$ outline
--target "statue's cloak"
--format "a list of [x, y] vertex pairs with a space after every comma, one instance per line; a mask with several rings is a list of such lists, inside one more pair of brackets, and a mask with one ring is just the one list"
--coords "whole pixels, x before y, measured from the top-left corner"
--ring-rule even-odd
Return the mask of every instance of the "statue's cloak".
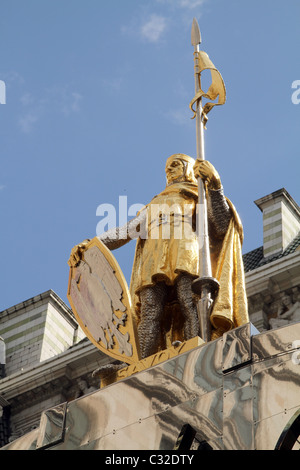
[[[139, 293], [142, 288], [163, 281], [169, 286], [170, 301], [166, 306], [162, 323], [162, 348], [167, 347], [176, 339], [183, 340], [183, 320], [176, 297], [174, 287], [177, 277], [182, 273], [188, 273], [194, 278], [198, 277], [199, 255], [198, 239], [195, 231], [189, 233], [188, 239], [183, 237], [177, 238], [173, 236], [180, 224], [184, 235], [186, 219], [175, 212], [184, 211], [183, 207], [188, 207], [188, 216], [193, 210], [194, 216], [198, 198], [198, 189], [196, 184], [188, 182], [182, 182], [168, 186], [148, 204], [144, 210], [150, 210], [150, 215], [147, 220], [148, 230], [148, 238], [138, 238], [134, 258], [130, 287], [133, 315], [138, 326], [140, 314], [140, 304]], [[210, 318], [213, 328], [212, 339], [221, 335], [226, 331], [249, 322], [247, 307], [244, 272], [241, 249], [243, 240], [243, 231], [241, 221], [233, 204], [227, 199], [232, 215], [226, 234], [221, 238], [215, 235], [211, 229], [209, 234], [212, 275], [220, 282], [220, 290], [214, 303]], [[168, 213], [170, 225], [170, 237], [163, 239], [157, 235], [153, 238], [153, 230], [164, 230], [164, 220], [157, 218], [162, 216], [151, 209], [162, 204], [172, 208]]]

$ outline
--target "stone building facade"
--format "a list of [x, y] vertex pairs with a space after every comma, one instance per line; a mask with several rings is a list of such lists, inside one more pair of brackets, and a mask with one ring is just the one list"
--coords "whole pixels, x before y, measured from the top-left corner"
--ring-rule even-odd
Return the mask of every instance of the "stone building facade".
[[300, 320], [300, 208], [284, 188], [254, 202], [263, 213], [263, 246], [256, 249], [244, 255], [244, 262], [246, 278], [246, 285], [250, 320], [261, 332], [272, 328], [281, 327]]
[[78, 325], [70, 309], [53, 291], [50, 290], [1, 312], [0, 317], [0, 330], [1, 334], [0, 347], [1, 366], [0, 391], [0, 447], [25, 434], [39, 425], [40, 416], [42, 411], [56, 404], [72, 400], [99, 387], [99, 383], [92, 378], [92, 372], [103, 363], [107, 363], [107, 358], [90, 343]]
[[[0, 447], [31, 431], [39, 426], [41, 414], [44, 410], [78, 398], [99, 388], [98, 380], [93, 378], [92, 372], [100, 366], [112, 361], [109, 357], [101, 353], [85, 336], [79, 327], [70, 309], [52, 290], [44, 293], [12, 307], [0, 313]], [[263, 224], [263, 245], [244, 255], [246, 283], [250, 320], [260, 333], [300, 321], [300, 210], [297, 204], [285, 189], [281, 189], [254, 202], [262, 212]]]

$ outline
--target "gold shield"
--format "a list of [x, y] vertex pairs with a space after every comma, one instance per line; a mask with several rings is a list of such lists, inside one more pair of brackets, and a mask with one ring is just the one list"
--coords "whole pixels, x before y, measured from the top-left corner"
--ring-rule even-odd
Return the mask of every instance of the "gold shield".
[[139, 349], [136, 329], [131, 310], [131, 299], [126, 280], [115, 258], [110, 250], [96, 237], [84, 245], [80, 253], [80, 261], [76, 263], [69, 262], [70, 268], [68, 291], [67, 296], [74, 314], [81, 328], [92, 343], [104, 353], [114, 358], [129, 364], [136, 363], [139, 359]]

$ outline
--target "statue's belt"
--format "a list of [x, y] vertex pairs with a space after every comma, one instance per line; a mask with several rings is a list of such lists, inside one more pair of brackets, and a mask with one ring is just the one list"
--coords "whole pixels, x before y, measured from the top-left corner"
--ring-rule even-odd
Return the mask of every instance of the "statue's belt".
[[189, 215], [184, 214], [180, 213], [176, 214], [177, 213], [167, 214], [160, 213], [159, 215], [151, 220], [148, 225], [151, 229], [151, 226], [159, 226], [165, 224], [171, 224], [174, 226], [178, 226], [183, 223], [188, 223], [190, 226], [192, 223], [192, 217]]

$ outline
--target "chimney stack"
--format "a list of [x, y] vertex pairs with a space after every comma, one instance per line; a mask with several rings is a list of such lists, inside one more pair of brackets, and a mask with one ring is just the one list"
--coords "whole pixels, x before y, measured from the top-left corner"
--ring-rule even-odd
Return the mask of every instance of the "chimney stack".
[[296, 237], [300, 230], [300, 208], [287, 191], [283, 188], [271, 194], [254, 201], [255, 203], [263, 213], [263, 249], [264, 257], [267, 258], [282, 253], [287, 247], [292, 240]]

